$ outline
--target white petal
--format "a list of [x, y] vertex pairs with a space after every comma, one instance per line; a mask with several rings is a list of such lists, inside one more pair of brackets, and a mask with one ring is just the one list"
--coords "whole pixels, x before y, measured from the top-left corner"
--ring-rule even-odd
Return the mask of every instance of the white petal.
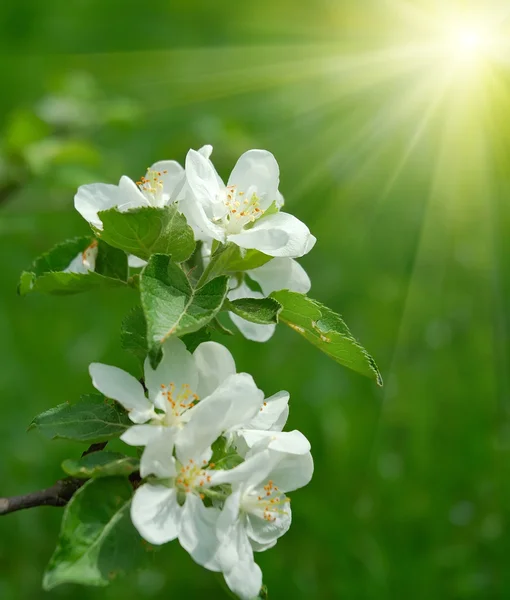
[[208, 144], [203, 146], [197, 151], [205, 158], [209, 160], [213, 150], [213, 146]]
[[141, 268], [147, 265], [147, 261], [144, 260], [137, 257], [133, 255], [128, 255], [128, 263], [129, 267], [134, 268]]
[[268, 431], [241, 429], [237, 432], [244, 440], [249, 448], [258, 447], [284, 453], [302, 455], [310, 452], [310, 443], [306, 437], [300, 432], [296, 430], [289, 432]]
[[197, 563], [206, 568], [213, 571], [220, 571], [221, 569], [217, 558], [219, 542], [216, 532], [216, 525], [218, 517], [220, 513], [219, 509], [212, 507], [205, 507], [200, 498], [193, 494], [187, 494], [182, 515], [182, 521], [179, 534], [179, 541], [181, 545], [191, 556]]
[[119, 189], [117, 185], [98, 183], [80, 186], [74, 198], [74, 204], [76, 209], [90, 224], [99, 229], [102, 229], [102, 223], [98, 216], [98, 212], [109, 209], [119, 204], [120, 200]]
[[262, 544], [250, 538], [250, 543], [252, 548], [254, 552], [263, 552], [274, 547], [277, 542], [277, 538], [272, 541], [268, 543]]
[[[276, 326], [271, 324], [267, 325], [252, 323], [229, 311], [229, 316], [233, 322], [239, 329], [246, 339], [253, 341], [262, 343], [268, 341], [275, 332]], [[263, 298], [264, 296], [260, 292], [251, 290], [244, 282], [230, 290], [227, 297], [231, 300], [243, 298]]]
[[249, 422], [254, 417], [263, 401], [263, 392], [257, 388], [252, 377], [245, 373], [230, 375], [209, 397], [200, 402], [190, 410], [190, 420], [180, 432], [176, 442], [178, 455], [187, 456], [203, 451], [210, 446], [225, 431]]
[[242, 600], [252, 600], [259, 597], [259, 593], [262, 586], [262, 572], [259, 566], [253, 560], [239, 561], [230, 572], [224, 574], [225, 581], [230, 589]]
[[289, 492], [303, 487], [309, 483], [313, 475], [314, 466], [312, 457], [310, 453], [299, 455], [275, 453], [270, 453], [281, 456], [273, 456], [272, 461], [276, 458], [275, 463], [268, 476], [282, 492]]
[[142, 478], [152, 474], [160, 478], [168, 478], [176, 475], [175, 459], [173, 457], [173, 452], [175, 436], [175, 431], [169, 428], [164, 428], [160, 435], [148, 442], [143, 452], [140, 463], [140, 474]]
[[167, 203], [177, 186], [180, 185], [185, 177], [185, 173], [184, 169], [177, 161], [171, 160], [165, 160], [154, 163], [150, 168], [150, 170], [162, 173], [159, 178], [163, 184], [163, 196], [165, 200], [163, 205]]
[[[291, 524], [291, 511], [289, 502], [284, 502], [285, 498], [283, 496], [281, 501], [278, 506], [280, 511], [272, 513], [272, 520], [265, 520], [261, 515], [252, 513], [247, 515], [246, 524], [246, 531], [249, 538], [261, 544], [269, 544], [273, 543], [279, 538], [287, 532]], [[260, 493], [265, 493], [262, 488]]]
[[73, 259], [70, 263], [62, 272], [81, 274], [87, 274], [91, 269], [87, 268], [84, 263], [84, 259], [83, 252], [79, 252]]
[[188, 223], [192, 228], [194, 233], [195, 239], [206, 242], [212, 240], [217, 240], [221, 242], [225, 242], [225, 230], [220, 226], [213, 224], [211, 220], [207, 215], [202, 205], [187, 195], [183, 200], [179, 202], [179, 209], [185, 217]]
[[125, 409], [129, 411], [131, 420], [136, 423], [143, 423], [153, 417], [154, 413], [152, 405], [145, 396], [143, 387], [138, 380], [128, 373], [116, 367], [111, 366], [98, 363], [92, 363], [89, 367], [89, 371], [95, 388], [106, 396], [119, 402]]
[[182, 508], [178, 505], [176, 490], [162, 485], [144, 484], [135, 491], [131, 507], [131, 518], [135, 527], [143, 538], [152, 544], [159, 545], [177, 538], [181, 521]]
[[142, 424], [138, 425], [134, 425], [125, 431], [120, 437], [123, 442], [131, 446], [144, 446], [146, 445], [157, 437], [164, 431], [165, 427], [149, 424]]
[[311, 242], [312, 237], [307, 226], [290, 214], [280, 212], [259, 219], [251, 229], [245, 230], [239, 234], [229, 235], [228, 240], [244, 248], [257, 250], [274, 257], [301, 257], [314, 246]]
[[272, 292], [285, 289], [296, 292], [305, 294], [311, 289], [311, 282], [306, 272], [300, 264], [292, 258], [275, 258], [258, 268], [250, 271], [248, 271], [248, 275], [260, 285], [265, 296], [269, 296]]
[[151, 206], [150, 202], [147, 199], [142, 193], [138, 187], [131, 179], [126, 176], [122, 176], [119, 182], [119, 200], [118, 207], [119, 211], [124, 212], [136, 208], [147, 206]]
[[237, 555], [238, 559], [233, 565], [231, 569], [224, 569], [224, 577], [229, 588], [243, 600], [252, 600], [258, 596], [262, 583], [262, 573], [259, 566], [254, 562], [253, 553], [250, 543], [243, 526], [238, 525], [233, 532], [231, 543]]
[[248, 429], [261, 430], [282, 431], [288, 416], [288, 403], [291, 395], [285, 391], [281, 391], [266, 399], [255, 418], [251, 420]]
[[163, 385], [169, 387], [172, 383], [175, 389], [174, 396], [184, 391], [184, 386], [189, 386], [191, 393], [195, 393], [198, 385], [198, 372], [192, 355], [188, 351], [184, 343], [179, 339], [175, 337], [170, 337], [163, 345], [163, 357], [157, 368], [153, 370], [147, 357], [144, 365], [145, 379], [145, 383], [149, 392], [149, 397], [159, 409], [166, 410], [167, 400], [161, 393]]
[[[269, 473], [274, 469], [275, 465], [282, 457], [272, 455], [268, 450], [264, 450], [253, 454], [241, 464], [229, 470], [216, 470], [211, 473], [211, 485], [215, 486], [227, 483], [237, 486], [241, 486], [243, 490], [255, 487], [268, 480]], [[223, 517], [221, 517], [219, 523], [223, 522]]]
[[263, 343], [269, 340], [273, 336], [277, 326], [273, 324], [259, 324], [250, 322], [231, 312], [228, 312], [229, 316], [233, 322], [246, 339], [259, 343]]
[[201, 399], [210, 395], [228, 377], [236, 373], [236, 368], [234, 360], [229, 350], [224, 346], [215, 342], [209, 341], [200, 344], [196, 349], [193, 356], [199, 376], [197, 393]]
[[208, 159], [203, 156], [202, 154], [191, 149], [188, 153], [186, 159], [186, 177], [191, 190], [197, 201], [204, 205], [212, 204], [216, 203], [221, 190], [214, 168]]
[[273, 154], [267, 151], [254, 149], [246, 152], [240, 157], [233, 170], [228, 181], [229, 186], [233, 185], [237, 186], [237, 191], [245, 193], [253, 186], [256, 188], [256, 193], [260, 200], [261, 207], [264, 209], [268, 208], [278, 197], [279, 173], [279, 166]]
[[94, 240], [85, 250], [77, 254], [68, 266], [63, 272], [68, 272], [82, 274], [86, 274], [91, 271], [95, 270], [96, 261], [98, 253], [98, 243]]

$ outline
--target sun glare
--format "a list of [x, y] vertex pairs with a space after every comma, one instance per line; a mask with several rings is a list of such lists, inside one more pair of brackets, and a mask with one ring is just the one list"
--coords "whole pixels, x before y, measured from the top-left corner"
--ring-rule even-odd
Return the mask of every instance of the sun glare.
[[452, 37], [452, 43], [454, 55], [458, 58], [468, 60], [479, 57], [483, 53], [484, 49], [487, 45], [487, 41], [486, 37], [482, 31], [478, 29], [470, 27], [462, 27], [454, 30]]

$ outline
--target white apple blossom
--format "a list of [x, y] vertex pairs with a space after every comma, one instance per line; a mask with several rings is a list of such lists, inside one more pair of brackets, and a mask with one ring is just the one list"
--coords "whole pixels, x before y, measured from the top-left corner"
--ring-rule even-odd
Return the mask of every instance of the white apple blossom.
[[98, 244], [95, 239], [85, 250], [77, 254], [63, 272], [80, 274], [84, 274], [95, 270], [96, 261], [98, 252]]
[[289, 454], [268, 449], [266, 443], [257, 445], [242, 464], [228, 471], [216, 471], [211, 474], [211, 484], [216, 485], [229, 483], [233, 492], [225, 501], [222, 512], [217, 519], [217, 528], [218, 548], [215, 561], [222, 571], [228, 587], [243, 600], [249, 600], [257, 596], [262, 584], [262, 574], [259, 566], [255, 563], [253, 552], [266, 550], [274, 546], [278, 539], [288, 531], [291, 523], [291, 512], [289, 500], [284, 493], [300, 488], [309, 482], [313, 473], [313, 462], [310, 452], [302, 454]]
[[242, 155], [235, 166], [226, 185], [222, 181], [208, 157], [213, 147], [207, 146], [198, 151], [190, 150], [186, 158], [186, 171], [187, 189], [192, 193], [185, 193], [180, 203], [180, 208], [195, 232], [197, 239], [208, 240], [213, 239], [223, 243], [231, 242], [245, 249], [256, 249], [268, 255], [278, 257], [300, 257], [311, 250], [316, 240], [305, 225], [292, 215], [279, 211], [284, 200], [278, 190], [279, 180], [279, 167], [273, 155], [266, 150], [250, 150]]
[[[183, 452], [176, 448], [176, 457], [170, 456], [164, 451], [159, 462], [154, 464], [151, 474], [163, 480], [143, 484], [135, 492], [131, 507], [131, 516], [133, 523], [143, 538], [155, 545], [160, 545], [178, 538], [182, 547], [189, 552], [195, 561], [210, 570], [217, 571], [221, 570], [217, 558], [218, 541], [216, 534], [216, 523], [220, 512], [217, 508], [205, 506], [202, 501], [204, 494], [212, 485], [212, 465], [208, 465], [211, 454], [211, 447], [196, 446], [193, 452]], [[211, 425], [214, 429], [214, 421]]]
[[162, 207], [172, 202], [174, 192], [177, 187], [181, 186], [184, 179], [184, 169], [177, 161], [158, 161], [147, 169], [146, 175], [135, 183], [128, 176], [122, 176], [118, 185], [97, 183], [80, 186], [74, 198], [75, 209], [95, 228], [101, 230], [103, 225], [97, 213], [115, 207], [122, 212], [145, 206]]
[[140, 467], [142, 477], [161, 469], [163, 464], [168, 464], [168, 458], [172, 456], [173, 444], [182, 452], [192, 452], [198, 443], [203, 447], [210, 445], [224, 432], [248, 422], [258, 413], [264, 397], [262, 391], [258, 389], [251, 376], [245, 373], [237, 373], [234, 361], [229, 351], [223, 346], [215, 342], [205, 342], [199, 345], [193, 354], [188, 352], [183, 342], [177, 338], [171, 338], [163, 345], [163, 358], [156, 369], [152, 369], [147, 359], [144, 366], [145, 382], [148, 392], [148, 399], [141, 383], [127, 372], [112, 366], [96, 363], [91, 364], [89, 369], [94, 387], [106, 396], [120, 402], [129, 412], [129, 417], [134, 424], [120, 437], [125, 443], [136, 446], [145, 446]]

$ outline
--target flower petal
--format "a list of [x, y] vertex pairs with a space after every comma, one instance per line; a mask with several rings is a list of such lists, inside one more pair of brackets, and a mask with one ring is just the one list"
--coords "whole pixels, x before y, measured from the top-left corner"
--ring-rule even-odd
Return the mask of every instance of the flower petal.
[[89, 367], [89, 371], [95, 388], [109, 398], [116, 400], [127, 410], [132, 421], [136, 423], [143, 423], [153, 417], [154, 413], [152, 405], [145, 396], [143, 387], [138, 380], [128, 373], [116, 367], [111, 366], [98, 363], [92, 363]]
[[262, 430], [281, 431], [285, 424], [289, 413], [288, 404], [291, 395], [285, 391], [280, 391], [265, 400], [257, 415], [252, 420], [249, 425], [249, 429]]
[[145, 446], [157, 437], [164, 431], [165, 427], [149, 424], [141, 424], [139, 425], [134, 425], [125, 431], [120, 437], [123, 442], [131, 446]]
[[[229, 316], [233, 322], [238, 328], [245, 338], [253, 341], [262, 343], [268, 341], [275, 332], [276, 326], [272, 324], [267, 325], [252, 323], [229, 311]], [[264, 298], [263, 294], [257, 291], [251, 290], [244, 282], [230, 290], [227, 297], [231, 300], [242, 298]]]
[[159, 178], [163, 185], [163, 201], [160, 206], [167, 205], [176, 187], [181, 184], [185, 177], [185, 172], [183, 167], [175, 160], [163, 160], [155, 163], [148, 169], [160, 173]]
[[149, 397], [154, 403], [156, 407], [162, 410], [166, 410], [168, 402], [166, 397], [162, 394], [162, 386], [170, 387], [172, 383], [175, 389], [174, 396], [186, 391], [184, 386], [189, 386], [191, 393], [195, 393], [198, 385], [198, 372], [192, 355], [188, 351], [184, 343], [179, 339], [175, 337], [171, 337], [164, 344], [162, 348], [163, 352], [163, 358], [155, 370], [153, 370], [147, 357], [144, 365], [145, 379], [145, 383], [148, 389]]
[[257, 597], [262, 585], [262, 573], [260, 567], [255, 563], [251, 546], [244, 527], [239, 523], [233, 528], [230, 543], [237, 554], [237, 559], [230, 569], [223, 568], [225, 580], [229, 588], [243, 600], [252, 600]]
[[236, 369], [235, 362], [229, 350], [224, 346], [215, 342], [209, 341], [200, 344], [196, 349], [193, 356], [198, 373], [198, 382], [197, 393], [200, 398], [205, 398], [218, 388], [221, 383], [231, 375], [236, 374]]
[[183, 508], [182, 521], [179, 533], [179, 541], [181, 545], [191, 556], [195, 562], [208, 569], [214, 571], [221, 571], [217, 556], [219, 543], [216, 533], [216, 525], [218, 517], [220, 513], [219, 509], [212, 507], [205, 507], [200, 498], [193, 494], [188, 494]]
[[73, 259], [69, 264], [62, 272], [81, 274], [86, 274], [94, 270], [95, 266], [95, 258], [94, 261], [94, 266], [91, 268], [85, 264], [83, 252], [79, 252]]
[[[211, 485], [214, 486], [227, 483], [236, 486], [241, 486], [243, 490], [255, 487], [268, 479], [268, 475], [275, 466], [276, 462], [282, 457], [273, 456], [268, 450], [264, 450], [253, 454], [242, 463], [232, 469], [226, 470], [216, 470], [211, 473]], [[221, 517], [219, 523], [224, 523], [224, 517]]]
[[237, 434], [243, 438], [249, 448], [265, 448], [279, 452], [300, 455], [310, 452], [310, 443], [306, 437], [300, 432], [296, 430], [289, 432], [267, 431], [244, 429], [240, 429]]
[[309, 483], [313, 475], [314, 466], [312, 457], [310, 453], [299, 455], [275, 453], [270, 454], [280, 454], [280, 457], [271, 457], [276, 459], [274, 465], [269, 474], [268, 479], [271, 479], [278, 488], [283, 492], [289, 492], [303, 487]]
[[188, 153], [186, 159], [186, 177], [191, 190], [195, 198], [198, 202], [206, 207], [217, 202], [221, 189], [212, 163], [199, 152], [192, 149]]
[[135, 527], [143, 538], [152, 544], [159, 545], [170, 541], [178, 537], [182, 516], [182, 508], [178, 505], [176, 489], [166, 487], [162, 485], [144, 484], [135, 491], [131, 507], [131, 518]]
[[245, 338], [251, 341], [262, 343], [266, 342], [273, 336], [277, 326], [273, 324], [259, 324], [248, 321], [233, 313], [229, 312], [229, 316], [233, 322]]
[[138, 187], [128, 176], [122, 176], [119, 182], [118, 189], [119, 187], [119, 196], [118, 211], [125, 212], [132, 209], [147, 206], [151, 206], [151, 204]]
[[[290, 506], [290, 502], [284, 502], [285, 498], [282, 498], [282, 501], [278, 504], [279, 510], [272, 513], [272, 520], [266, 520], [261, 515], [251, 512], [247, 514], [246, 523], [246, 531], [249, 538], [261, 544], [269, 544], [273, 543], [287, 532], [290, 527], [292, 518]], [[265, 492], [261, 488], [261, 493]]]
[[313, 246], [311, 233], [306, 225], [290, 214], [280, 212], [258, 219], [251, 229], [242, 231], [241, 233], [228, 236], [228, 240], [243, 248], [250, 249], [256, 249], [273, 257], [300, 257], [307, 253]]
[[305, 294], [311, 289], [311, 282], [306, 272], [298, 262], [291, 258], [283, 257], [285, 258], [275, 258], [264, 265], [256, 269], [248, 271], [248, 275], [260, 285], [264, 295], [269, 296], [272, 292], [285, 289], [296, 292]]
[[189, 457], [206, 449], [225, 431], [249, 422], [254, 417], [263, 401], [263, 393], [257, 387], [252, 377], [245, 373], [230, 375], [212, 394], [190, 410], [190, 420], [179, 433], [176, 442], [177, 456]]
[[176, 475], [175, 459], [173, 457], [173, 452], [175, 437], [175, 431], [169, 428], [163, 428], [163, 431], [156, 437], [149, 441], [144, 450], [140, 462], [140, 474], [142, 478], [152, 474], [160, 478], [168, 478]]
[[250, 543], [252, 548], [254, 552], [263, 552], [274, 547], [276, 544], [278, 540], [276, 539], [268, 543], [264, 544], [262, 544], [250, 538]]
[[129, 256], [128, 254], [128, 263], [129, 267], [134, 268], [141, 268], [147, 265], [147, 261], [146, 261], [135, 256], [130, 254]]
[[252, 187], [260, 200], [260, 204], [263, 209], [267, 209], [278, 197], [279, 173], [279, 166], [273, 154], [264, 150], [253, 149], [246, 152], [239, 158], [228, 180], [228, 186], [236, 186], [238, 192], [247, 193]]
[[93, 184], [83, 185], [78, 188], [74, 200], [74, 205], [77, 211], [93, 226], [99, 229], [103, 228], [102, 223], [98, 216], [98, 211], [106, 210], [118, 205], [121, 200], [118, 186], [110, 184], [98, 183]]

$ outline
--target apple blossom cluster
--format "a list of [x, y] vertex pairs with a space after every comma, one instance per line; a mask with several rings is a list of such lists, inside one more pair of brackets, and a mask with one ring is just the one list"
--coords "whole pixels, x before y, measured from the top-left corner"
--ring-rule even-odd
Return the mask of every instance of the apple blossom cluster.
[[[291, 525], [291, 508], [285, 493], [308, 484], [314, 470], [308, 440], [298, 431], [282, 433], [288, 414], [289, 393], [282, 392], [266, 399], [249, 374], [236, 372], [234, 360], [226, 347], [214, 342], [201, 343], [191, 355], [179, 338], [171, 338], [162, 346], [163, 358], [155, 370], [146, 359], [144, 369], [147, 399], [142, 384], [129, 374], [109, 365], [91, 364], [90, 371], [95, 389], [124, 406], [134, 424], [120, 437], [126, 444], [143, 447], [140, 463], [140, 476], [148, 479], [134, 494], [131, 510], [132, 521], [143, 538], [156, 545], [177, 539], [197, 563], [211, 570], [223, 572], [228, 587], [245, 600], [256, 597], [262, 585], [262, 574], [252, 554], [272, 547]], [[117, 186], [98, 184], [82, 186], [75, 197], [75, 208], [97, 229], [103, 228], [98, 212], [115, 206], [120, 212], [145, 206], [161, 207], [175, 202], [202, 245], [202, 258], [207, 267], [213, 244], [231, 242], [244, 250], [255, 249], [274, 258], [262, 266], [245, 272], [263, 291], [252, 290], [242, 277], [231, 277], [228, 299], [261, 298], [281, 288], [307, 293], [311, 283], [304, 269], [294, 260], [310, 251], [316, 241], [306, 226], [291, 215], [280, 211], [284, 200], [278, 190], [279, 167], [272, 153], [254, 149], [241, 156], [225, 186], [210, 160], [211, 146], [206, 146], [198, 151], [189, 150], [185, 170], [175, 161], [156, 162], [137, 183], [123, 176]], [[274, 333], [275, 325], [254, 324], [232, 313], [231, 319], [248, 339], [266, 342]], [[83, 272], [94, 270], [97, 247], [93, 245], [72, 260], [66, 271]], [[130, 265], [145, 266], [144, 260], [132, 255]], [[214, 443], [222, 448], [219, 458], [212, 460]], [[236, 458], [243, 461], [232, 468], [227, 468]]]
[[[314, 473], [310, 442], [300, 431], [283, 431], [289, 414], [289, 393], [282, 391], [266, 398], [249, 373], [238, 373], [232, 354], [212, 337], [233, 334], [220, 319], [225, 314], [249, 341], [268, 342], [280, 322], [285, 324], [338, 363], [382, 383], [376, 363], [352, 335], [340, 315], [307, 296], [312, 283], [298, 260], [313, 249], [316, 239], [304, 223], [282, 210], [285, 202], [279, 190], [279, 166], [269, 151], [251, 150], [241, 155], [225, 185], [211, 162], [211, 145], [197, 150], [189, 150], [184, 167], [175, 161], [158, 161], [136, 182], [123, 175], [117, 185], [98, 183], [80, 186], [75, 196], [75, 208], [90, 223], [92, 235], [66, 241], [39, 257], [21, 276], [18, 290], [21, 296], [33, 292], [64, 295], [115, 288], [136, 294], [138, 302], [122, 321], [121, 345], [138, 360], [138, 377], [116, 367], [93, 362], [88, 369], [97, 394], [86, 394], [78, 401], [62, 404], [38, 415], [31, 424], [52, 439], [63, 438], [92, 444], [79, 459], [64, 460], [66, 504], [58, 545], [45, 572], [42, 585], [47, 590], [66, 582], [106, 586], [116, 573], [126, 569], [125, 553], [141, 545], [139, 534], [150, 544], [159, 545], [175, 540], [204, 568], [223, 574], [227, 586], [242, 600], [260, 599], [263, 578], [253, 554], [272, 548], [291, 525], [290, 501], [286, 494], [307, 485]], [[104, 450], [108, 441], [120, 437], [127, 454]], [[128, 544], [125, 535], [135, 536]]]
[[[81, 186], [75, 197], [75, 207], [93, 228], [101, 230], [103, 226], [98, 212], [115, 207], [122, 212], [146, 206], [161, 207], [175, 204], [193, 230], [196, 240], [202, 241], [202, 256], [205, 264], [209, 263], [212, 246], [230, 242], [244, 250], [257, 250], [272, 259], [258, 267], [231, 277], [228, 298], [232, 300], [243, 298], [261, 298], [283, 288], [304, 294], [310, 290], [311, 282], [304, 268], [294, 259], [305, 256], [317, 242], [306, 225], [293, 216], [280, 210], [285, 202], [279, 190], [279, 166], [272, 153], [262, 150], [249, 150], [240, 157], [225, 186], [210, 159], [213, 146], [207, 145], [197, 151], [189, 150], [185, 170], [177, 161], [159, 161], [147, 169], [146, 175], [136, 182], [123, 175], [117, 186], [99, 183]], [[275, 330], [275, 324], [256, 324], [230, 312], [230, 318], [248, 340], [264, 342], [271, 338]], [[82, 261], [78, 255], [67, 269], [82, 273], [94, 269], [94, 249], [86, 249]], [[130, 267], [143, 267], [147, 262], [136, 256], [130, 255]], [[246, 281], [246, 276], [257, 284], [261, 291], [253, 289]]]
[[313, 463], [308, 440], [299, 431], [281, 432], [288, 418], [289, 393], [281, 392], [266, 399], [249, 374], [237, 373], [233, 357], [225, 347], [215, 342], [204, 342], [191, 354], [180, 339], [172, 338], [164, 344], [162, 361], [154, 370], [146, 360], [144, 371], [147, 396], [141, 383], [131, 375], [115, 367], [94, 363], [89, 368], [95, 389], [125, 406], [133, 425], [120, 436], [126, 444], [143, 447], [140, 463], [140, 475], [145, 481], [135, 492], [131, 508], [132, 521], [144, 539], [158, 545], [177, 539], [196, 562], [210, 570], [223, 572], [227, 584], [239, 597], [248, 600], [256, 597], [262, 585], [262, 573], [254, 560], [253, 553], [271, 548], [291, 525], [290, 501], [285, 494], [306, 485], [312, 477]]

